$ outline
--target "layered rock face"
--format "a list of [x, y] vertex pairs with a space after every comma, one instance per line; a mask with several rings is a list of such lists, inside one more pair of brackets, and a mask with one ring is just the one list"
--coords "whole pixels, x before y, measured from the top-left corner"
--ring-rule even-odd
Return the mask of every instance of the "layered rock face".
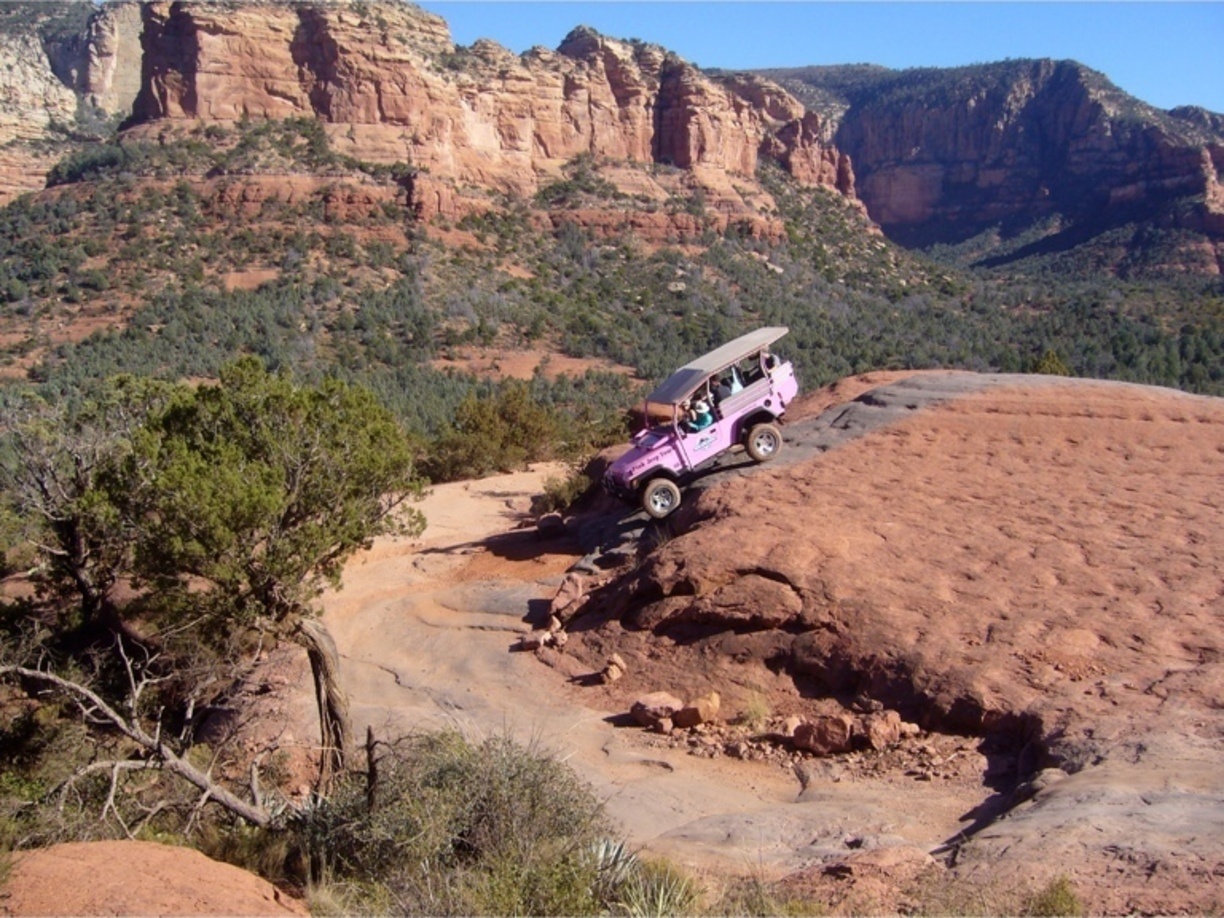
[[141, 86], [141, 35], [143, 27], [140, 5], [132, 0], [110, 0], [91, 21], [86, 38], [83, 60], [76, 86], [88, 104], [110, 115], [128, 115]]
[[853, 174], [848, 159], [833, 148], [818, 120], [781, 89], [757, 78], [720, 84], [659, 47], [611, 40], [585, 29], [575, 30], [555, 52], [537, 48], [520, 58], [488, 41], [457, 50], [442, 19], [400, 2], [360, 5], [258, 3], [222, 8], [212, 4], [154, 2], [144, 6], [144, 82], [134, 107], [133, 123], [163, 127], [168, 123], [307, 116], [325, 119], [337, 150], [375, 162], [409, 162], [439, 177], [516, 193], [533, 193], [543, 177], [558, 175], [563, 164], [582, 154], [643, 164], [665, 164], [691, 171], [698, 185], [719, 189], [729, 173], [751, 178], [762, 154], [776, 159], [803, 181], [827, 185], [852, 196]]
[[1200, 200], [1173, 218], [1176, 225], [1203, 232], [1217, 232], [1224, 215], [1217, 190], [1224, 167], [1224, 137], [1220, 116], [1196, 109], [1156, 110], [1120, 91], [1101, 76], [1076, 63], [1037, 60], [944, 71], [877, 72], [852, 79], [841, 67], [770, 73], [807, 99], [821, 98], [841, 110], [834, 141], [855, 160], [859, 195], [873, 218], [902, 242], [965, 238], [984, 226], [1016, 219], [1031, 220], [1057, 213], [1074, 218], [1149, 218], [1171, 198], [1196, 197]]
[[62, 129], [78, 129], [78, 114], [92, 109], [95, 117], [127, 114], [140, 86], [140, 5], [119, 0], [101, 7], [93, 17], [87, 34], [60, 42], [44, 42], [33, 29], [0, 35], [0, 205], [25, 192], [43, 188], [48, 169], [57, 157], [46, 149], [46, 142], [59, 143], [66, 139]]

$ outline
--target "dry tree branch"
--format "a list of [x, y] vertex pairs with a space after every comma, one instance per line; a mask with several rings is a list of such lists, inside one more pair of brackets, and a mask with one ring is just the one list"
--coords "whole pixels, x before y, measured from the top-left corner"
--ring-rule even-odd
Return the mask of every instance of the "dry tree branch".
[[[150, 735], [135, 718], [125, 719], [93, 691], [86, 686], [59, 676], [52, 672], [11, 665], [0, 666], [0, 678], [15, 676], [51, 685], [72, 697], [87, 715], [97, 717], [109, 723], [123, 735], [149, 752], [153, 759], [149, 762], [139, 762], [144, 767], [160, 767], [189, 782], [232, 813], [253, 824], [262, 827], [267, 826], [271, 820], [270, 814], [262, 807], [250, 804], [230, 792], [216, 782], [211, 776], [176, 754], [161, 740], [159, 727], [156, 735]], [[124, 765], [124, 770], [129, 770], [135, 766]]]
[[68, 793], [76, 786], [77, 782], [91, 774], [103, 771], [112, 771], [112, 781], [119, 771], [134, 771], [146, 769], [152, 767], [147, 760], [110, 760], [91, 763], [78, 769], [51, 791], [50, 796], [59, 796], [58, 810], [62, 815], [67, 799]]

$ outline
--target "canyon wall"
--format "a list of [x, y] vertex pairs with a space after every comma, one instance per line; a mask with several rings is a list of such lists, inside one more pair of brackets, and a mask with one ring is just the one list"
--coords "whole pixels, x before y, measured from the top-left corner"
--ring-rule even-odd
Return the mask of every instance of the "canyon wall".
[[[1074, 219], [1160, 219], [1187, 229], [1217, 234], [1224, 219], [1219, 190], [1224, 164], [1224, 118], [1197, 108], [1158, 111], [1118, 89], [1102, 75], [1072, 61], [1014, 61], [949, 70], [888, 71], [830, 67], [767, 72], [814, 107], [819, 103], [835, 114], [834, 144], [854, 158], [858, 193], [873, 219], [902, 242], [955, 241], [990, 225], [1013, 221], [1030, 222], [1056, 213]], [[1177, 198], [1197, 198], [1174, 215], [1160, 214], [1163, 204]]]
[[537, 48], [520, 57], [487, 40], [456, 49], [443, 19], [406, 4], [249, 3], [235, 8], [205, 3], [155, 2], [144, 5], [144, 73], [131, 124], [161, 128], [179, 122], [225, 122], [248, 118], [319, 117], [326, 122], [336, 150], [376, 163], [407, 162], [439, 177], [504, 192], [530, 194], [568, 162], [581, 155], [689, 169], [698, 185], [718, 189], [733, 174], [751, 181], [761, 156], [774, 158], [803, 182], [826, 185], [853, 196], [853, 171], [813, 115], [781, 89], [758, 77], [720, 82], [657, 46], [612, 40], [582, 27], [571, 33], [556, 51]]

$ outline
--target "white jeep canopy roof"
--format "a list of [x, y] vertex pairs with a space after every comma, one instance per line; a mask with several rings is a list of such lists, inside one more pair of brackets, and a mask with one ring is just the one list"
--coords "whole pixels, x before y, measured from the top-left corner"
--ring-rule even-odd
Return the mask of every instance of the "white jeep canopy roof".
[[707, 378], [741, 360], [765, 349], [788, 333], [788, 327], [776, 326], [757, 329], [711, 351], [678, 369], [659, 385], [647, 398], [647, 402], [663, 404], [678, 404], [691, 395]]

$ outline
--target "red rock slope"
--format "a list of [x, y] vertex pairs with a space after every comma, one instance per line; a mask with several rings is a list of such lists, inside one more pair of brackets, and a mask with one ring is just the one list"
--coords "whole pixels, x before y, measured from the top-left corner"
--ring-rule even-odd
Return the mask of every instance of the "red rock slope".
[[0, 897], [0, 915], [185, 915], [304, 916], [309, 914], [303, 903], [284, 894], [264, 880], [230, 865], [219, 863], [194, 850], [146, 842], [126, 841], [65, 844], [16, 854], [10, 878]]
[[1190, 908], [1214, 907], [1212, 871], [1224, 871], [1224, 804], [1210, 778], [1224, 770], [1224, 627], [1224, 400], [1114, 383], [947, 374], [894, 383], [788, 427], [793, 462], [707, 487], [673, 525], [673, 535], [635, 570], [595, 595], [590, 611], [571, 624], [571, 649], [596, 668], [612, 649], [629, 658], [627, 678], [604, 689], [611, 704], [624, 704], [641, 691], [667, 688], [689, 697], [716, 688], [735, 710], [752, 685], [774, 685], [773, 709], [802, 712], [868, 695], [932, 730], [992, 736], [1020, 753], [1017, 783], [1052, 765], [1066, 781], [1047, 787], [957, 849], [960, 868], [1036, 874], [1063, 865], [1108, 910], [1168, 908], [1170, 883], [1188, 889]]

